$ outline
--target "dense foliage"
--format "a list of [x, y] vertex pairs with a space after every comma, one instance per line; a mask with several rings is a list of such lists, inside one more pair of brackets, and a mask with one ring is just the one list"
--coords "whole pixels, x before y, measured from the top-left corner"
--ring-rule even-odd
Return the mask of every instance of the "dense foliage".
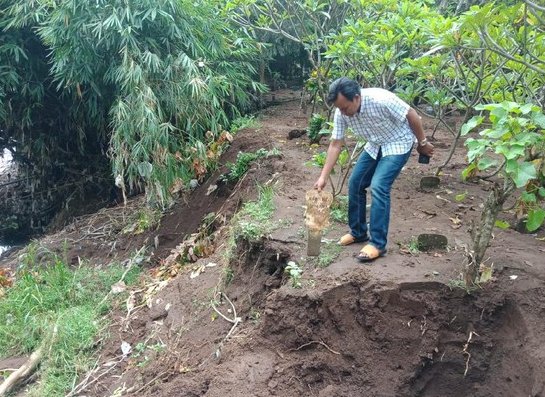
[[96, 1], [2, 1], [0, 5], [0, 52], [2, 56], [0, 67], [0, 127], [3, 131], [0, 146], [12, 150], [21, 167], [19, 177], [29, 178], [24, 187], [34, 214], [60, 201], [74, 190], [74, 185], [96, 182], [97, 174], [113, 183], [113, 178], [104, 172], [108, 153], [119, 186], [128, 188], [145, 187], [151, 201], [164, 205], [168, 200], [169, 187], [179, 180], [186, 183], [194, 176], [195, 159], [201, 168], [207, 162], [206, 143], [216, 138], [232, 117], [250, 106], [253, 97], [264, 88], [253, 81], [255, 71], [253, 61], [257, 48], [251, 39], [240, 37], [218, 18], [213, 7], [205, 2], [174, 0], [125, 2], [108, 0]]

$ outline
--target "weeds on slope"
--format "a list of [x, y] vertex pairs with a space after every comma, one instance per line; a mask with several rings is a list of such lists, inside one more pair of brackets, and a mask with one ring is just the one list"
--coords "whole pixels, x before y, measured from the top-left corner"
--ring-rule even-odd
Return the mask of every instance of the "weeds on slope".
[[107, 325], [104, 315], [108, 313], [113, 300], [109, 293], [113, 284], [123, 279], [127, 283], [133, 282], [139, 274], [138, 265], [127, 268], [120, 264], [115, 264], [104, 267], [88, 266], [82, 265], [76, 268], [71, 268], [55, 254], [48, 262], [38, 266], [36, 258], [27, 256], [25, 263], [19, 271], [15, 282], [0, 302], [0, 357], [29, 354], [39, 349], [43, 350], [39, 373], [40, 381], [30, 389], [29, 396], [64, 396], [71, 388], [80, 375], [90, 369], [95, 342], [100, 332]]

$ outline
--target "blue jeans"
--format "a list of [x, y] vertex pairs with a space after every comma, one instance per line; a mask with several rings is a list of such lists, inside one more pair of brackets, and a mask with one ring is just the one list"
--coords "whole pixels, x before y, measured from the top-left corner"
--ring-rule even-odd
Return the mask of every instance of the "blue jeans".
[[360, 156], [354, 168], [349, 181], [348, 190], [349, 206], [348, 210], [349, 226], [351, 230], [351, 235], [358, 240], [366, 240], [368, 231], [366, 219], [366, 189], [371, 186], [371, 195], [372, 199], [370, 211], [370, 221], [369, 225], [370, 243], [381, 251], [386, 248], [390, 214], [390, 194], [393, 183], [410, 156], [411, 150], [401, 155], [391, 155], [383, 157], [380, 150], [375, 161], [365, 150]]

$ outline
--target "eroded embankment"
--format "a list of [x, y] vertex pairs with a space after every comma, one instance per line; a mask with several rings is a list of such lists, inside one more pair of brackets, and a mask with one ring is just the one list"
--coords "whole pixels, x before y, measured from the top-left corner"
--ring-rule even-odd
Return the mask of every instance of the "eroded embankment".
[[393, 285], [376, 284], [362, 280], [353, 280], [323, 291], [296, 293], [289, 289], [281, 289], [270, 295], [267, 301], [261, 335], [273, 345], [289, 353], [278, 364], [279, 368], [270, 378], [278, 380], [277, 395], [304, 395], [304, 389], [316, 391], [315, 395], [363, 396], [539, 396], [543, 394], [544, 370], [544, 358], [542, 348], [544, 325], [540, 318], [543, 313], [545, 288], [534, 289], [517, 295], [481, 291], [477, 296], [470, 296], [462, 291], [452, 291], [446, 286], [436, 283], [424, 283]]
[[487, 396], [542, 396], [544, 391], [545, 357], [542, 346], [545, 339], [545, 322], [540, 320], [545, 311], [545, 287], [538, 287], [523, 291], [514, 291], [496, 283], [469, 296], [465, 291], [434, 282], [408, 283], [378, 283], [367, 279], [364, 268], [343, 280], [317, 280], [314, 288], [292, 289], [284, 282], [282, 270], [290, 253], [273, 243], [258, 246], [243, 246], [234, 283], [228, 289], [245, 322], [254, 319], [254, 313], [260, 313], [258, 324], [254, 329], [244, 331], [225, 345], [219, 365], [194, 375], [200, 380], [200, 390], [191, 390], [194, 378], [177, 379], [171, 386], [183, 384], [186, 395], [221, 396], [330, 396], [422, 396], [426, 397]]

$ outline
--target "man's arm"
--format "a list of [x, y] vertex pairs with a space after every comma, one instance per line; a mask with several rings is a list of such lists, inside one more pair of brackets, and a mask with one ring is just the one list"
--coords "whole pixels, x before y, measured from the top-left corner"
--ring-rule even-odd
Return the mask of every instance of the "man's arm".
[[332, 170], [336, 163], [340, 153], [345, 143], [344, 139], [332, 139], [330, 142], [327, 153], [326, 161], [319, 178], [315, 184], [314, 183], [314, 188], [320, 191], [325, 187], [328, 178]]
[[412, 108], [407, 112], [407, 119], [410, 127], [418, 142], [417, 147], [417, 152], [431, 157], [433, 154], [434, 148], [432, 144], [427, 141], [424, 131], [421, 119], [417, 112]]

